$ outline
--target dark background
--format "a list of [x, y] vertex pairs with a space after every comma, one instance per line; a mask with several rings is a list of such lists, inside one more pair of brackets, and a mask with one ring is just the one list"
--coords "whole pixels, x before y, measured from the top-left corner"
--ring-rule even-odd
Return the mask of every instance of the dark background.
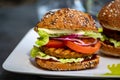
[[[33, 28], [40, 19], [40, 17], [43, 15], [38, 12], [38, 6], [41, 10], [42, 13], [42, 11], [41, 6], [44, 5], [49, 6], [47, 5], [51, 6], [52, 3], [56, 1], [60, 1], [61, 0], [38, 0], [40, 1], [34, 0], [0, 0], [0, 66], [0, 80], [31, 80], [35, 79], [34, 80], [38, 79], [43, 80], [49, 79], [49, 78], [42, 77], [34, 75], [21, 74], [9, 72], [4, 70], [2, 67], [2, 65], [3, 63], [12, 51], [17, 45], [24, 36], [29, 30], [29, 29]], [[68, 7], [72, 7], [73, 4], [72, 4], [68, 2], [65, 3], [64, 0], [62, 0], [61, 5], [57, 6], [53, 6], [50, 8], [48, 10], [56, 8]], [[99, 8], [93, 9], [93, 13], [94, 11], [95, 10], [99, 10], [101, 6], [102, 5], [108, 1], [111, 1], [109, 0], [103, 0], [104, 3], [102, 4], [101, 1], [100, 4], [101, 5], [97, 7]], [[84, 6], [87, 0], [82, 0], [84, 4]], [[95, 18], [96, 20], [96, 16], [94, 14], [90, 14]], [[81, 80], [85, 80], [87, 79], [81, 78]], [[90, 80], [88, 77], [87, 80]], [[98, 1], [97, 0], [93, 0], [96, 1]], [[58, 5], [59, 2], [57, 2]], [[69, 6], [67, 5], [68, 3], [69, 5]], [[42, 9], [45, 10], [45, 8]], [[68, 0], [71, 1], [73, 0]], [[105, 79], [108, 80], [110, 79]], [[56, 4], [55, 2], [54, 4]], [[93, 80], [92, 78], [91, 80]], [[51, 2], [48, 2], [49, 1]], [[84, 7], [85, 9], [85, 6]], [[52, 78], [50, 79], [51, 80]]]
[[36, 79], [36, 77], [29, 76], [25, 75], [21, 75], [14, 73], [8, 72], [4, 70], [3, 71], [2, 65], [5, 60], [16, 46], [19, 42], [22, 39], [29, 29], [30, 29], [37, 23], [38, 19], [37, 14], [37, 10], [35, 2], [33, 3], [35, 4], [31, 3], [27, 3], [23, 4], [23, 2], [16, 2], [12, 3], [14, 2], [8, 3], [10, 2], [6, 3], [8, 2], [2, 2], [2, 4], [5, 4], [1, 6], [0, 11], [0, 66], [1, 64], [0, 69], [0, 80], [13, 80], [30, 79]]

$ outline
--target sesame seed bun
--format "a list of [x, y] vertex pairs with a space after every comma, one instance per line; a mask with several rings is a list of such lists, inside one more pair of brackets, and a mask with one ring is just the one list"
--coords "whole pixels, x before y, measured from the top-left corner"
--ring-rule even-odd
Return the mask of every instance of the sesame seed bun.
[[39, 67], [44, 69], [51, 70], [64, 71], [78, 70], [88, 69], [97, 67], [97, 66], [99, 63], [99, 58], [96, 54], [92, 59], [81, 62], [73, 63], [63, 63], [50, 60], [47, 60], [36, 58], [35, 59], [36, 62]]
[[61, 8], [63, 9], [60, 9], [56, 11], [52, 12], [54, 11], [51, 11], [45, 14], [40, 22], [39, 21], [35, 28], [36, 31], [38, 28], [56, 29], [62, 29], [77, 30], [91, 30], [95, 31], [97, 30], [95, 25], [95, 21], [93, 19], [89, 14], [73, 9], [65, 8]]
[[100, 11], [98, 15], [98, 19], [100, 23], [102, 26], [103, 27], [107, 28], [108, 29], [120, 31], [120, 0], [114, 0], [116, 1], [112, 1], [104, 6], [103, 7]]

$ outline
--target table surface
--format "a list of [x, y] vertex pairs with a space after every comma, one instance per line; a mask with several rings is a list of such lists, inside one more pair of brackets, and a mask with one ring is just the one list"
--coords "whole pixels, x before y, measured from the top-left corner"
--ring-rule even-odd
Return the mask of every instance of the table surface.
[[[35, 4], [31, 4], [29, 5], [25, 5], [13, 7], [6, 7], [0, 8], [0, 53], [1, 51], [0, 56], [0, 80], [29, 80], [27, 79], [32, 80], [37, 79], [44, 80], [48, 80], [51, 79], [49, 80], [53, 79], [51, 78], [42, 77], [34, 75], [21, 74], [9, 72], [4, 70], [2, 67], [3, 62], [4, 62], [9, 55], [19, 42], [24, 36], [28, 31], [29, 29], [33, 28], [36, 23], [38, 22], [38, 18], [37, 9]], [[90, 80], [91, 79], [87, 79], [86, 77], [86, 80]], [[69, 78], [66, 79], [70, 80]], [[92, 78], [91, 80], [94, 80]], [[81, 79], [83, 79], [82, 77]]]

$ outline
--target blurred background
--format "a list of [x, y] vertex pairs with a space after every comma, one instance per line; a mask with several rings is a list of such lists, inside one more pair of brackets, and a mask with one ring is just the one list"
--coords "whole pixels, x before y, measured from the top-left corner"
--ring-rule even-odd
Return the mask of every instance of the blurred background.
[[[9, 55], [16, 46], [28, 31], [36, 25], [36, 24], [42, 17], [46, 12], [52, 9], [67, 8], [71, 8], [83, 11], [84, 12], [90, 13], [96, 21], [97, 23], [97, 19], [96, 16], [103, 5], [112, 0], [0, 0], [0, 65], [4, 62], [4, 61]], [[2, 67], [3, 66], [0, 66], [0, 71], [0, 77], [5, 77], [9, 73], [3, 70]]]

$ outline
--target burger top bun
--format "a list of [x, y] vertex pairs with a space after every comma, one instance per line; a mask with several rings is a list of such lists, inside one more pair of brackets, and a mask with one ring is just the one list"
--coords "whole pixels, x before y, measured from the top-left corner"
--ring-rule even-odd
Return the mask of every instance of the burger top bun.
[[56, 11], [50, 11], [44, 15], [40, 22], [36, 25], [35, 29], [37, 30], [39, 28], [55, 29], [62, 29], [77, 30], [91, 30], [95, 31], [93, 30], [97, 31], [96, 30], [95, 22], [91, 16], [86, 13], [80, 11], [74, 10], [76, 9], [63, 8], [61, 9], [60, 9]]
[[100, 23], [102, 26], [103, 27], [107, 28], [108, 29], [120, 31], [120, 0], [114, 0], [116, 1], [112, 1], [104, 6], [100, 11], [98, 15], [98, 19]]

